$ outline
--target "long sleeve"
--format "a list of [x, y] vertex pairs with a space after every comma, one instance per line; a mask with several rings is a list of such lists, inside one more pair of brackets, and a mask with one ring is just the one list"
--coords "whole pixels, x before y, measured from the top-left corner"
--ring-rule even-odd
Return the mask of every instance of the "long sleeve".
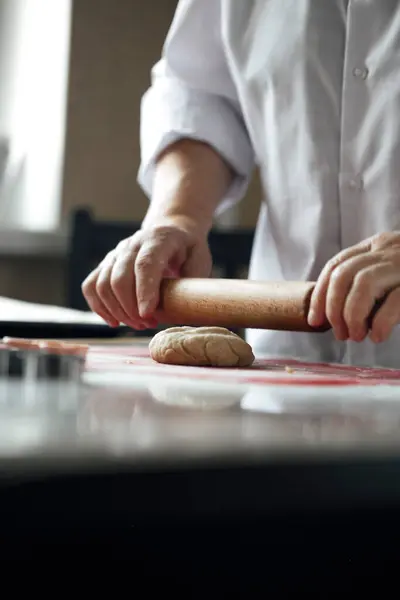
[[182, 138], [190, 138], [208, 143], [226, 160], [236, 175], [233, 183], [219, 208], [219, 213], [226, 205], [240, 200], [246, 190], [254, 165], [253, 151], [242, 115], [234, 84], [231, 78], [222, 45], [221, 30], [220, 0], [180, 0], [170, 29], [166, 39], [161, 60], [153, 67], [151, 86], [143, 97], [141, 111], [141, 163], [137, 179], [147, 195], [151, 198], [155, 161], [160, 153], [169, 145]]

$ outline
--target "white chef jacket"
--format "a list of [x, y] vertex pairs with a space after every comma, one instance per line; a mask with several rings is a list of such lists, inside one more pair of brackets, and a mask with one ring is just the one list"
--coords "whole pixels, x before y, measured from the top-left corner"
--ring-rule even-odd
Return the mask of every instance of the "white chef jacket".
[[[316, 280], [326, 262], [339, 251], [379, 232], [400, 229], [400, 1], [391, 0], [180, 0], [161, 58], [152, 71], [152, 83], [142, 102], [141, 131], [142, 160], [138, 180], [151, 198], [155, 157], [169, 144], [183, 137], [202, 140], [212, 145], [232, 166], [237, 177], [221, 206], [238, 201], [244, 194], [254, 166], [259, 165], [265, 195], [257, 226], [249, 277], [256, 280]], [[363, 365], [400, 366], [400, 339], [398, 330], [386, 344], [336, 342], [331, 332], [323, 334], [293, 333], [252, 330], [246, 334], [256, 353]]]

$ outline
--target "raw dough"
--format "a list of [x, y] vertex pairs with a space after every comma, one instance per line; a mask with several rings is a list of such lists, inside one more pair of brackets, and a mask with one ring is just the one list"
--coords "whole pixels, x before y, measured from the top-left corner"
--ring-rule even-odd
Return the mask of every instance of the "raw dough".
[[237, 335], [227, 329], [219, 327], [173, 327], [157, 333], [150, 342], [149, 347], [151, 358], [160, 363], [179, 365], [223, 367], [246, 367], [251, 365], [255, 359], [250, 345]]

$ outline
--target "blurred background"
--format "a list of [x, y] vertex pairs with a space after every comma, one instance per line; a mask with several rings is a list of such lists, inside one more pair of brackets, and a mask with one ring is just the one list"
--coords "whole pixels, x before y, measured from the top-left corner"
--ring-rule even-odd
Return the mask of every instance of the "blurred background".
[[[150, 82], [150, 69], [160, 56], [162, 45], [177, 4], [175, 0], [5, 0], [0, 0], [0, 295], [28, 301], [64, 306], [68, 304], [68, 280], [66, 276], [72, 215], [77, 208], [88, 208], [96, 219], [139, 224], [145, 213], [148, 201], [135, 182], [140, 159], [139, 140], [140, 99]], [[257, 217], [261, 192], [256, 173], [248, 195], [242, 204], [221, 216], [215, 228], [253, 228]]]

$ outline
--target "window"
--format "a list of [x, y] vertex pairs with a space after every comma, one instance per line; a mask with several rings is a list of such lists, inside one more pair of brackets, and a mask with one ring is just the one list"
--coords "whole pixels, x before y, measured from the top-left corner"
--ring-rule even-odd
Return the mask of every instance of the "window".
[[0, 227], [37, 231], [51, 231], [58, 227], [61, 203], [69, 57], [72, 0], [1, 0], [0, 5]]

